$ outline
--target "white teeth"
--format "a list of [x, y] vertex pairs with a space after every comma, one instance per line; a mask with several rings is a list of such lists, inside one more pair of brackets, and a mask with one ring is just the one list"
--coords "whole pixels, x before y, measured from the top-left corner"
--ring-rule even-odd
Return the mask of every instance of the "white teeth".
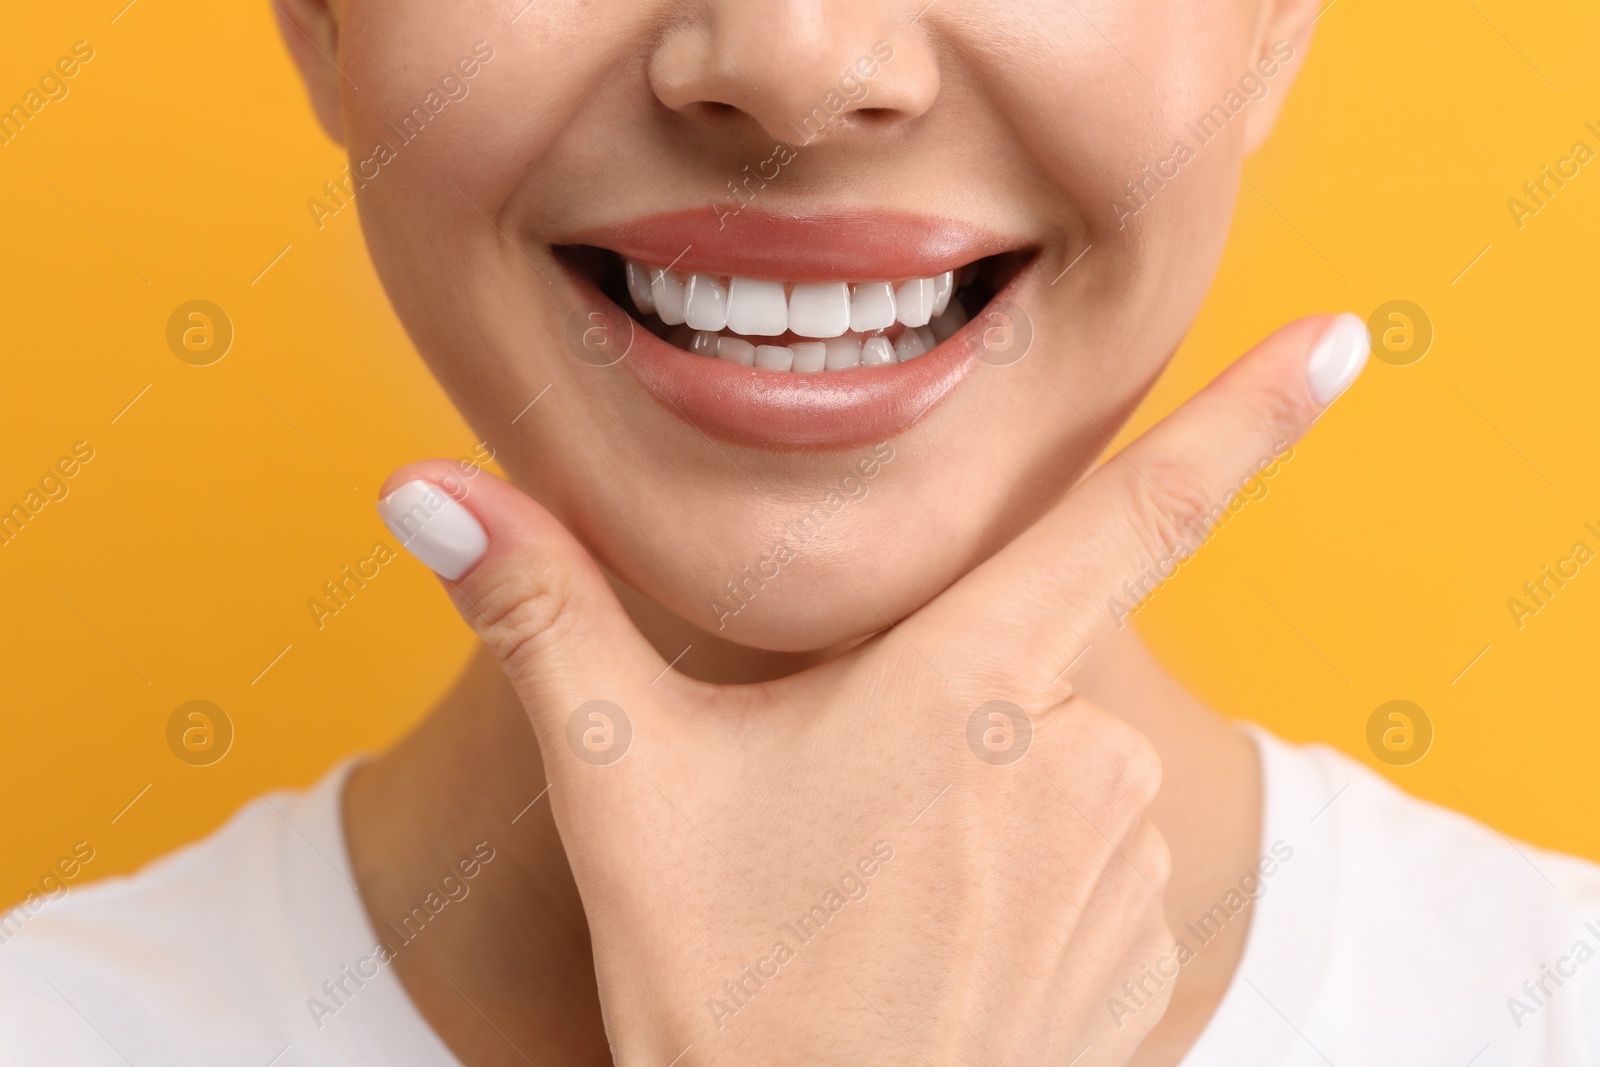
[[728, 291], [716, 279], [708, 275], [696, 273], [691, 275], [684, 290], [684, 313], [687, 324], [696, 330], [719, 331], [727, 325]]
[[862, 342], [856, 338], [845, 336], [828, 340], [825, 345], [825, 369], [829, 371], [847, 369], [860, 365], [862, 353]]
[[960, 330], [968, 320], [965, 310], [959, 302], [953, 302], [944, 312], [933, 319], [930, 324], [930, 328], [935, 341], [941, 343]]
[[685, 322], [684, 305], [684, 287], [677, 275], [670, 271], [662, 270], [651, 270], [651, 291], [656, 313], [667, 325], [681, 324]]
[[752, 344], [739, 338], [719, 337], [716, 352], [717, 357], [739, 365], [748, 366], [754, 366], [756, 347]]
[[774, 371], [791, 371], [793, 362], [793, 354], [787, 346], [761, 345], [755, 348], [754, 365], [759, 369]]
[[854, 332], [865, 333], [888, 328], [894, 323], [896, 314], [894, 289], [888, 281], [858, 282], [853, 288], [853, 295], [851, 303], [850, 328]]
[[912, 279], [902, 283], [896, 291], [896, 316], [899, 321], [910, 328], [926, 325], [931, 319], [934, 294], [934, 279]]
[[795, 284], [788, 300], [788, 330], [803, 337], [829, 338], [841, 336], [850, 328], [852, 308], [849, 287], [845, 282]]
[[818, 373], [824, 370], [826, 361], [826, 345], [822, 342], [800, 342], [788, 346], [792, 356], [791, 370], [795, 373]]
[[894, 350], [897, 360], [902, 363], [907, 362], [929, 351], [935, 344], [932, 334], [927, 326], [906, 329], [894, 345]]
[[932, 308], [932, 315], [936, 317], [945, 311], [949, 303], [954, 290], [954, 273], [948, 271], [933, 278], [934, 288], [934, 298]]
[[638, 310], [643, 314], [649, 314], [655, 310], [648, 268], [632, 260], [624, 260], [627, 289]]
[[788, 329], [788, 309], [783, 283], [734, 277], [730, 281], [727, 306], [727, 328], [733, 332], [747, 336], [779, 336]]
[[[956, 291], [976, 278], [976, 264], [926, 278], [891, 281], [793, 283], [695, 273], [680, 274], [623, 259], [627, 291], [647, 328], [673, 345], [699, 355], [762, 370], [809, 373], [888, 365], [916, 359], [959, 331], [969, 321], [965, 308], [953, 298]], [[787, 334], [819, 339], [783, 345], [759, 345], [745, 338], [777, 338]], [[881, 333], [897, 322], [906, 327], [893, 343]]]
[[861, 366], [876, 366], [892, 364], [896, 362], [894, 348], [886, 338], [879, 335], [868, 338], [862, 345], [861, 360]]

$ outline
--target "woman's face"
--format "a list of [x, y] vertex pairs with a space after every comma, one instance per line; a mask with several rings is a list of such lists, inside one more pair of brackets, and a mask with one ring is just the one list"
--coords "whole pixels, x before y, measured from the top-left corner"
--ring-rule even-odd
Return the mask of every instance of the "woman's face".
[[1241, 158], [1270, 124], [1305, 41], [1281, 42], [1271, 0], [914, 0], [709, 0], [688, 4], [643, 0], [346, 0], [336, 6], [339, 73], [311, 74], [337, 90], [366, 239], [395, 307], [439, 380], [515, 481], [558, 515], [616, 577], [675, 615], [734, 642], [785, 652], [821, 648], [870, 632], [916, 608], [1011, 537], [1083, 473], [1151, 385], [1193, 318], [1224, 244]]

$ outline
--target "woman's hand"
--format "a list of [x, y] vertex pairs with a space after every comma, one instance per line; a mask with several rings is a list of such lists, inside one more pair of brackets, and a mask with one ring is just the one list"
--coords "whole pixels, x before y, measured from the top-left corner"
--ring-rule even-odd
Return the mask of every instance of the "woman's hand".
[[[417, 482], [452, 486], [451, 463], [417, 463], [391, 476], [382, 510], [398, 537], [443, 576], [459, 610], [500, 658], [539, 737], [555, 817], [589, 918], [601, 998], [616, 1062], [626, 1067], [708, 1064], [1123, 1064], [1160, 1015], [1173, 982], [1158, 987], [1143, 968], [1172, 947], [1161, 904], [1169, 866], [1164, 842], [1144, 816], [1160, 782], [1153, 748], [1120, 720], [1071, 693], [1070, 669], [1129, 600], [1123, 584], [1171, 570], [1197, 548], [1247, 478], [1299, 436], [1359, 370], [1367, 349], [1365, 326], [1348, 316], [1302, 320], [1268, 339], [1183, 407], [1077, 486], [1045, 518], [924, 607], [836, 660], [762, 686], [714, 687], [674, 673], [631, 624], [599, 569], [556, 519], [507, 483], [481, 477], [462, 503]], [[1148, 1008], [1118, 1022], [1106, 1007], [1130, 979], [1154, 996]]]

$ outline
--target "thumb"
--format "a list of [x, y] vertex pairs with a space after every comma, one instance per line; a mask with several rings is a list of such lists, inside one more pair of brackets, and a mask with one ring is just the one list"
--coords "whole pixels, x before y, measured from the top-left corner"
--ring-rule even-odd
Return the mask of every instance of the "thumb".
[[458, 611], [496, 656], [524, 704], [543, 743], [551, 730], [563, 731], [576, 708], [592, 700], [616, 701], [638, 691], [660, 671], [664, 663], [625, 614], [604, 574], [583, 548], [551, 514], [514, 486], [480, 469], [467, 476], [457, 462], [441, 459], [413, 463], [393, 473], [382, 487], [378, 510], [385, 524], [404, 547], [442, 579]]

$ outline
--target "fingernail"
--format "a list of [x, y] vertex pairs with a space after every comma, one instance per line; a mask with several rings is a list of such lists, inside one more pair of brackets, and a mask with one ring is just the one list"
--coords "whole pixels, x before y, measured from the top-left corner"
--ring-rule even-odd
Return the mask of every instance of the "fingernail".
[[443, 578], [455, 581], [473, 567], [488, 550], [486, 531], [472, 513], [438, 487], [426, 481], [416, 480], [402, 485], [378, 503], [379, 513], [386, 526], [414, 556]]
[[1311, 390], [1318, 403], [1327, 405], [1340, 395], [1357, 377], [1367, 361], [1371, 344], [1367, 326], [1361, 318], [1351, 313], [1342, 313], [1332, 321], [1311, 353], [1306, 367]]

